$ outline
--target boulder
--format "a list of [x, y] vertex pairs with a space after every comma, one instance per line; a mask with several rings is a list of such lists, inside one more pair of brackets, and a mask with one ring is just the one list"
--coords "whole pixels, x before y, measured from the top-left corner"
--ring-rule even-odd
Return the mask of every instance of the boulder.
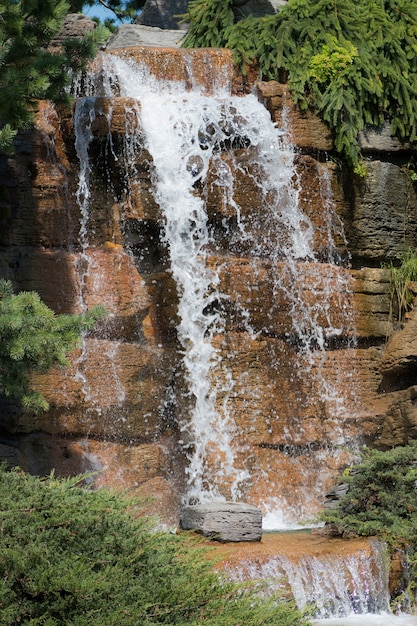
[[187, 10], [188, 0], [147, 0], [142, 11], [136, 20], [136, 23], [152, 27], [157, 27], [163, 29], [176, 29], [187, 28], [183, 22], [181, 16], [185, 14]]
[[413, 377], [415, 382], [417, 375], [417, 310], [414, 310], [403, 328], [394, 333], [390, 338], [383, 355], [381, 363], [381, 371], [384, 376], [389, 378], [394, 376], [400, 375], [403, 379], [409, 376]]
[[81, 13], [71, 13], [66, 16], [62, 27], [51, 42], [49, 47], [53, 48], [60, 47], [66, 39], [81, 39], [88, 33], [92, 31], [96, 28], [96, 23], [86, 15]]
[[171, 48], [178, 48], [181, 40], [185, 32], [177, 29], [166, 29], [138, 24], [122, 24], [117, 29], [106, 44], [106, 49], [110, 50], [135, 46], [166, 47]]
[[260, 541], [262, 536], [262, 512], [254, 506], [245, 503], [225, 502], [213, 502], [205, 504], [184, 507], [180, 513], [180, 527], [185, 530], [195, 530], [212, 539], [223, 542], [249, 542]]

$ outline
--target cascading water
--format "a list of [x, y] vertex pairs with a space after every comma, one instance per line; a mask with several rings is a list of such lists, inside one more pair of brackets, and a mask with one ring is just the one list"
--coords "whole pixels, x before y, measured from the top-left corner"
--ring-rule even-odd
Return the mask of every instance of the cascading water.
[[[92, 126], [96, 118], [95, 103], [95, 97], [87, 96], [76, 100], [74, 112], [74, 122], [75, 148], [79, 163], [78, 185], [76, 191], [76, 199], [80, 212], [80, 221], [78, 235], [79, 254], [75, 256], [75, 273], [78, 279], [77, 290], [77, 308], [80, 313], [84, 313], [88, 308], [87, 293], [96, 291], [95, 283], [99, 284], [102, 279], [100, 268], [100, 264], [91, 252], [94, 244], [91, 238], [93, 229], [90, 223], [90, 212], [92, 197], [91, 179], [92, 165], [90, 158], [90, 148], [94, 137]], [[83, 335], [80, 353], [76, 365], [76, 377], [81, 383], [82, 392], [87, 406], [85, 418], [87, 422], [90, 410], [99, 415], [103, 414], [102, 406], [103, 402], [102, 390], [95, 390], [94, 377], [90, 378], [88, 374], [89, 345]], [[117, 408], [121, 409], [125, 399], [125, 391], [118, 374], [115, 364], [117, 352], [121, 343], [113, 341], [111, 345], [101, 348], [106, 354], [110, 365], [107, 374], [107, 380], [112, 396], [111, 403]], [[122, 414], [118, 419], [124, 420]], [[94, 88], [90, 87], [86, 91], [90, 91]]]
[[[163, 215], [163, 239], [169, 253], [170, 267], [179, 294], [177, 335], [182, 348], [182, 363], [187, 386], [185, 409], [179, 419], [183, 445], [188, 457], [186, 502], [201, 502], [224, 498], [238, 500], [247, 497], [248, 487], [263, 470], [247, 466], [235, 413], [234, 399], [245, 382], [246, 373], [236, 379], [233, 373], [233, 349], [225, 359], [221, 337], [225, 335], [230, 308], [251, 341], [275, 332], [274, 326], [282, 301], [286, 302], [291, 328], [286, 331], [287, 341], [297, 346], [299, 357], [294, 363], [293, 378], [314, 379], [324, 400], [333, 407], [333, 415], [340, 412], [343, 401], [322, 374], [327, 340], [342, 333], [332, 317], [329, 282], [320, 272], [314, 249], [314, 229], [310, 220], [299, 207], [293, 152], [283, 141], [283, 132], [272, 125], [268, 112], [253, 95], [239, 97], [230, 95], [230, 77], [223, 74], [223, 85], [216, 85], [215, 94], [206, 95], [199, 89], [191, 91], [180, 81], [156, 81], [144, 66], [109, 55], [103, 62], [106, 70], [99, 94], [112, 98], [115, 94], [138, 101], [141, 132], [126, 132], [126, 153], [133, 156], [140, 142], [151, 154], [156, 199]], [[229, 256], [220, 254], [215, 231], [210, 222], [203, 194], [196, 193], [213, 171], [222, 202], [232, 207], [233, 215], [221, 222], [231, 248], [250, 257], [255, 278], [250, 291], [256, 292], [256, 275], [267, 274], [273, 284], [269, 313], [263, 326], [253, 324], [252, 314], [239, 294], [233, 297], [223, 289], [222, 277], [228, 270]], [[264, 508], [268, 526], [294, 525], [309, 507], [307, 492], [301, 498], [297, 512], [273, 492], [273, 486], [258, 504]], [[236, 197], [235, 173], [240, 171], [249, 178], [257, 196], [256, 206], [244, 214]], [[88, 205], [88, 136], [80, 144], [86, 155], [78, 154], [87, 164], [82, 165], [79, 185], [80, 207]], [[291, 448], [304, 433], [303, 421], [295, 415], [282, 445]], [[231, 163], [221, 158], [225, 148], [235, 155], [244, 149], [248, 156], [244, 164], [233, 157]], [[86, 110], [94, 107], [94, 98], [85, 98], [81, 107], [89, 125], [94, 116]], [[332, 442], [340, 447], [346, 443], [342, 432], [333, 427]], [[259, 392], [254, 385], [249, 393], [252, 411], [255, 416]], [[340, 274], [338, 292], [342, 300], [348, 287]], [[314, 300], [303, 297], [307, 275]], [[328, 258], [328, 274], [334, 283], [336, 273]], [[271, 365], [279, 371], [281, 364], [277, 356]], [[95, 80], [90, 80], [89, 91], [94, 92]], [[324, 464], [329, 453], [322, 450]]]
[[[298, 208], [296, 192], [292, 183], [294, 172], [291, 150], [284, 149], [279, 135], [272, 126], [267, 112], [252, 95], [242, 98], [232, 97], [223, 90], [214, 97], [194, 92], [185, 93], [179, 83], [161, 84], [151, 80], [144, 70], [114, 59], [121, 96], [140, 98], [141, 116], [147, 147], [152, 156], [155, 170], [156, 197], [164, 213], [165, 240], [170, 254], [171, 270], [179, 290], [179, 313], [178, 336], [183, 348], [183, 360], [191, 400], [190, 419], [180, 425], [190, 449], [187, 472], [189, 478], [188, 501], [195, 502], [217, 499], [225, 494], [217, 487], [226, 481], [230, 486], [227, 498], [239, 499], [241, 483], [250, 478], [247, 469], [236, 466], [233, 442], [236, 430], [228, 408], [228, 399], [233, 392], [232, 376], [223, 375], [221, 391], [212, 374], [220, 365], [220, 355], [212, 343], [215, 337], [224, 331], [225, 320], [220, 311], [227, 296], [218, 290], [219, 274], [208, 266], [208, 256], [214, 243], [204, 202], [194, 194], [194, 186], [206, 178], [210, 166], [217, 159], [222, 170], [218, 180], [227, 195], [232, 195], [230, 169], [218, 156], [222, 146], [250, 146], [253, 162], [258, 168], [255, 183], [267, 208], [263, 215], [262, 228], [268, 232], [268, 239], [259, 237], [259, 224], [250, 216], [242, 217], [235, 202], [237, 227], [235, 235], [250, 251], [252, 258], [260, 260], [266, 258], [271, 265], [284, 258], [286, 275], [283, 282], [291, 285], [286, 294], [290, 299], [294, 330], [305, 354], [309, 356], [314, 345], [324, 349], [324, 335], [322, 327], [315, 322], [312, 307], [300, 307], [297, 261], [314, 260], [311, 223]], [[218, 458], [214, 473], [207, 468], [206, 458], [214, 450]], [[220, 392], [225, 400], [220, 408], [217, 401]], [[282, 287], [277, 279], [276, 288]]]
[[[169, 269], [178, 289], [177, 337], [181, 346], [182, 374], [187, 384], [173, 384], [170, 402], [181, 407], [176, 414], [181, 434], [179, 442], [187, 456], [185, 502], [192, 503], [220, 499], [247, 500], [263, 508], [266, 529], [295, 527], [310, 512], [310, 497], [322, 500], [330, 463], [350, 443], [338, 418], [343, 415], [345, 399], [336, 392], [325, 356], [330, 341], [353, 336], [349, 305], [349, 283], [346, 272], [339, 271], [333, 239], [339, 228], [328, 209], [326, 253], [315, 251], [315, 227], [299, 206], [299, 190], [292, 149], [285, 144], [283, 130], [275, 128], [265, 107], [253, 96], [231, 97], [229, 75], [221, 76], [210, 96], [198, 88], [190, 91], [182, 82], [156, 81], [145, 66], [108, 55], [100, 67], [106, 69], [88, 82], [86, 96], [78, 101], [75, 115], [76, 149], [81, 164], [77, 197], [81, 213], [80, 242], [85, 268], [81, 271], [80, 296], [82, 306], [85, 281], [92, 267], [89, 255], [90, 156], [97, 97], [128, 97], [122, 170], [127, 198], [134, 187], [138, 151], [145, 149], [151, 154], [154, 194], [162, 216], [163, 242], [169, 256]], [[315, 603], [317, 624], [359, 624], [351, 614], [375, 612], [389, 624], [398, 622], [389, 613], [386, 572], [377, 549], [370, 557], [360, 554], [348, 559], [290, 561], [284, 557], [266, 562], [250, 577], [285, 577], [300, 608]], [[276, 379], [287, 366], [285, 355], [297, 352], [297, 360], [291, 360], [291, 381], [306, 386], [305, 397], [314, 385], [323, 405], [324, 444], [311, 445], [318, 474], [310, 480], [301, 460], [298, 466], [307, 486], [298, 485], [292, 502], [275, 489], [280, 481], [280, 465], [273, 466], [276, 482], [245, 445], [245, 438], [253, 437], [259, 450], [277, 450], [296, 464], [307, 426], [303, 401], [287, 393], [290, 418], [277, 437], [274, 430], [281, 417], [274, 409], [258, 439], [251, 423], [244, 433], [236, 416], [247, 412], [256, 417], [262, 396], [270, 393], [272, 406], [277, 389], [259, 388], [252, 370], [235, 368], [234, 362], [242, 358], [241, 340], [230, 332], [231, 318], [248, 343], [261, 345], [264, 337], [272, 338], [269, 358]], [[215, 225], [204, 200], [209, 183], [216, 188], [217, 200], [223, 207], [222, 217]], [[247, 269], [247, 283], [233, 291], [225, 288], [233, 262]], [[248, 211], [239, 201], [239, 174], [251, 181], [255, 200]], [[257, 301], [258, 281], [272, 284], [267, 302]], [[113, 390], [123, 405], [124, 390], [114, 371]], [[130, 125], [131, 115], [140, 117], [140, 124]], [[261, 308], [268, 308], [267, 315], [258, 316]], [[90, 393], [87, 379], [83, 387], [85, 394]], [[242, 389], [250, 389], [242, 403]], [[286, 346], [282, 356], [277, 355], [282, 344]], [[221, 243], [222, 237], [227, 239], [227, 251]], [[256, 491], [256, 482], [266, 485]], [[111, 109], [107, 111], [110, 130]]]
[[267, 593], [285, 597], [291, 596], [300, 610], [308, 610], [313, 617], [313, 626], [357, 626], [368, 624], [383, 626], [414, 626], [417, 622], [417, 618], [407, 615], [392, 615], [390, 607], [389, 580], [389, 561], [385, 544], [373, 540], [366, 548], [357, 550], [347, 555], [334, 553], [304, 556], [291, 558], [283, 555], [278, 555], [263, 561], [246, 560], [240, 561], [238, 566], [227, 566], [228, 575], [235, 580], [268, 581]]

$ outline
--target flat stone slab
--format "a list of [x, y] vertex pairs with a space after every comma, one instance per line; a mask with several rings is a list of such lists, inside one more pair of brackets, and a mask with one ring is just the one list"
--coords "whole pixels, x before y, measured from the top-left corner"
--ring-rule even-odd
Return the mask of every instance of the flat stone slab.
[[246, 503], [222, 502], [213, 502], [204, 504], [184, 507], [180, 513], [180, 527], [185, 530], [194, 530], [214, 540], [225, 542], [253, 542], [260, 541], [262, 536], [262, 512], [254, 506]]
[[170, 30], [135, 24], [122, 24], [115, 32], [106, 44], [106, 49], [110, 50], [115, 49], [136, 46], [163, 47], [176, 48], [180, 47], [181, 41], [186, 33], [184, 30]]

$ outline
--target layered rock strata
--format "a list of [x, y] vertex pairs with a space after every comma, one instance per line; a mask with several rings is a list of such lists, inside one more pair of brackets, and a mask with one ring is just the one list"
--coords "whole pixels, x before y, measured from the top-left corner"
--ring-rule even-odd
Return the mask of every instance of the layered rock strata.
[[[213, 340], [223, 364], [214, 374], [218, 382], [231, 371], [234, 382], [233, 395], [227, 399], [228, 410], [236, 426], [237, 466], [254, 477], [242, 486], [242, 498], [256, 505], [271, 499], [285, 501], [295, 516], [318, 510], [335, 477], [355, 456], [363, 444], [388, 446], [405, 442], [415, 433], [414, 362], [412, 333], [385, 348], [386, 337], [394, 333], [388, 270], [381, 267], [381, 261], [398, 261], [407, 246], [415, 247], [417, 238], [417, 197], [405, 166], [410, 155], [405, 146], [387, 148], [367, 137], [368, 177], [363, 180], [350, 179], [327, 159], [333, 149], [331, 134], [318, 117], [297, 111], [284, 84], [260, 82], [256, 90], [273, 118], [285, 131], [296, 148], [296, 183], [300, 205], [314, 227], [314, 248], [318, 262], [298, 261], [297, 279], [286, 277], [285, 261], [256, 258], [232, 237], [234, 204], [220, 194], [214, 168], [194, 191], [204, 198], [215, 238], [207, 259], [210, 268], [217, 270], [222, 292], [228, 294], [225, 331]], [[139, 103], [117, 98], [96, 100], [90, 152], [92, 196], [86, 223], [77, 200], [78, 171], [73, 118], [69, 111], [56, 112], [48, 103], [40, 103], [35, 129], [19, 137], [15, 158], [0, 163], [2, 217], [0, 270], [18, 289], [35, 290], [57, 312], [78, 312], [102, 302], [110, 313], [100, 326], [83, 340], [68, 369], [34, 377], [34, 384], [49, 400], [50, 412], [36, 416], [22, 412], [18, 406], [2, 404], [0, 456], [35, 473], [48, 473], [53, 467], [62, 475], [94, 470], [96, 483], [133, 488], [155, 499], [150, 508], [159, 512], [166, 523], [176, 523], [180, 497], [185, 491], [186, 446], [178, 426], [186, 420], [189, 407], [181, 365], [182, 351], [176, 336], [178, 293], [169, 268], [168, 251], [161, 235], [162, 215], [154, 196], [152, 159], [144, 147], [136, 153], [134, 164], [126, 162], [125, 128], [140, 128]], [[231, 77], [229, 52], [131, 48], [120, 52], [122, 57], [143, 60], [154, 74], [198, 85], [210, 94], [219, 72]], [[228, 147], [220, 155], [235, 177], [235, 199], [248, 222], [257, 216], [252, 238], [267, 236], [262, 230], [262, 196], [252, 182], [250, 147]], [[327, 307], [317, 314], [326, 338], [326, 349], [304, 357], [294, 339], [291, 291], [308, 304], [326, 299]], [[207, 457], [215, 472], [223, 461], [214, 441]], [[247, 89], [236, 77], [230, 79], [239, 94]], [[252, 322], [250, 331], [242, 314], [243, 307]], [[216, 401], [220, 411], [226, 399], [219, 393]], [[226, 480], [221, 488], [227, 498], [231, 489]], [[277, 273], [283, 276], [279, 290], [274, 279]], [[80, 237], [81, 226], [88, 230], [88, 239]]]

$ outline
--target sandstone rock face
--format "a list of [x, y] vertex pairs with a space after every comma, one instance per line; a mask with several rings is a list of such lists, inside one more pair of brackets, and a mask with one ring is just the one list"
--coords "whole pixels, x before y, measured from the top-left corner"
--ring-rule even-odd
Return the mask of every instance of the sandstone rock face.
[[150, 74], [159, 80], [183, 81], [187, 90], [196, 89], [208, 94], [221, 87], [230, 88], [234, 77], [234, 72], [232, 64], [232, 54], [230, 50], [212, 48], [198, 49], [149, 48], [141, 46], [134, 46], [116, 50], [109, 50], [109, 54], [115, 54], [120, 58], [140, 64], [144, 63]]
[[309, 111], [301, 112], [294, 104], [287, 86], [275, 81], [261, 82], [256, 84], [259, 94], [259, 96], [264, 102], [271, 114], [272, 120], [285, 129], [288, 134], [288, 139], [294, 144], [303, 149], [330, 151], [334, 147], [330, 130], [324, 122], [316, 115]]
[[[330, 134], [319, 118], [298, 113], [285, 84], [257, 83], [259, 97], [297, 148], [294, 163], [294, 192], [304, 216], [300, 227], [311, 231], [312, 256], [289, 262], [282, 253], [291, 230], [272, 228], [268, 220], [256, 151], [245, 139], [227, 143], [211, 159], [206, 178], [195, 182], [192, 195], [204, 202], [211, 238], [203, 252], [208, 273], [216, 277], [219, 295], [203, 314], [219, 313], [224, 323], [209, 339], [215, 355], [207, 386], [215, 410], [231, 428], [236, 476], [224, 471], [229, 462], [214, 433], [205, 446], [205, 480], [218, 479], [218, 497], [229, 501], [239, 479], [238, 499], [262, 509], [266, 521], [270, 511], [284, 508], [292, 511], [287, 523], [304, 520], [320, 508], [337, 475], [354, 460], [363, 444], [390, 447], [417, 437], [416, 380], [415, 313], [397, 334], [391, 313], [390, 272], [379, 264], [385, 260], [399, 261], [406, 246], [417, 247], [417, 195], [404, 166], [409, 157], [404, 146], [393, 162], [380, 145], [369, 149], [368, 177], [362, 181], [350, 180], [331, 163], [316, 156], [334, 150]], [[55, 111], [48, 103], [40, 103], [35, 129], [19, 136], [14, 159], [0, 160], [1, 207], [0, 272], [19, 289], [36, 290], [55, 312], [81, 312], [98, 303], [104, 304], [109, 314], [70, 357], [70, 368], [32, 377], [35, 385], [49, 399], [50, 411], [40, 415], [25, 414], [18, 405], [1, 402], [1, 457], [40, 475], [55, 469], [62, 476], [93, 470], [95, 484], [135, 489], [141, 495], [154, 497], [148, 509], [159, 514], [165, 524], [177, 524], [180, 501], [187, 489], [190, 455], [198, 445], [189, 426], [193, 400], [183, 362], [185, 348], [178, 339], [180, 289], [172, 274], [163, 212], [155, 194], [155, 166], [147, 145], [142, 142], [141, 99], [101, 96], [77, 102], [73, 111]], [[210, 96], [219, 81], [241, 95], [245, 85], [232, 72], [230, 50], [187, 51], [140, 46], [106, 53], [146, 65], [155, 78], [177, 80]], [[79, 133], [88, 138], [88, 211], [80, 194]], [[105, 63], [96, 59], [96, 83], [102, 81]], [[224, 193], [225, 172], [233, 183], [231, 192]]]
[[417, 311], [414, 311], [405, 323], [403, 328], [392, 334], [384, 352], [384, 355], [381, 362], [381, 371], [385, 376], [390, 377], [402, 374], [405, 379], [410, 375], [415, 375], [417, 368]]
[[262, 536], [262, 514], [260, 510], [253, 506], [244, 503], [228, 502], [213, 502], [205, 504], [183, 507], [180, 513], [180, 525], [183, 530], [195, 530], [210, 538], [224, 542], [249, 542], [260, 541]]

